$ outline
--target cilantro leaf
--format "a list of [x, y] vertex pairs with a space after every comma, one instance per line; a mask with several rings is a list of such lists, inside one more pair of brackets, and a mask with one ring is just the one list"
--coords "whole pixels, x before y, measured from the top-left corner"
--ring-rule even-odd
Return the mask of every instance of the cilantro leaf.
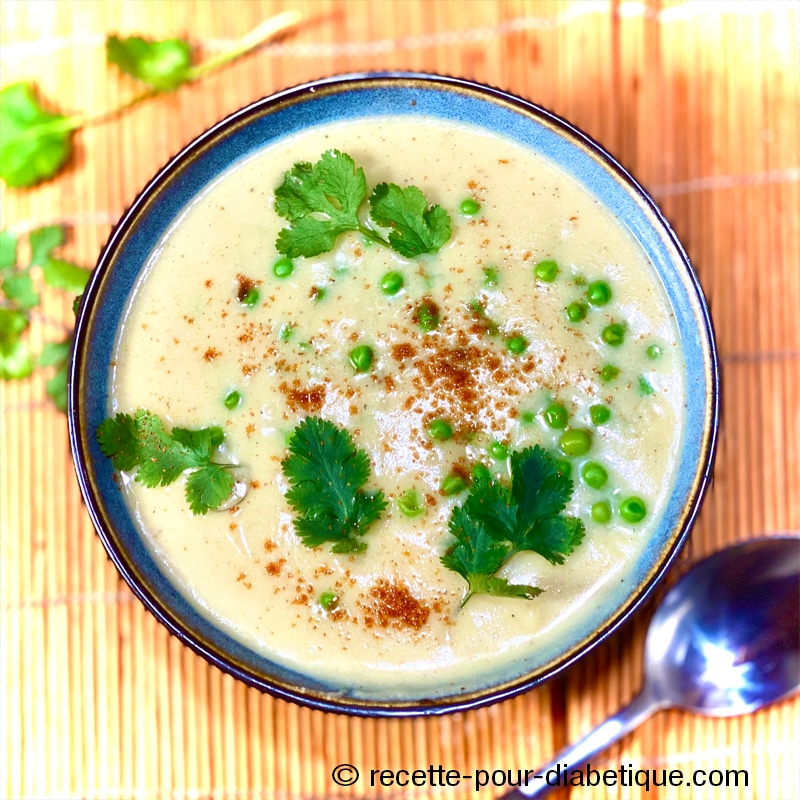
[[480, 477], [474, 480], [463, 508], [472, 518], [481, 522], [496, 541], [500, 542], [513, 540], [516, 523], [517, 509], [512, 499], [510, 490], [505, 486], [497, 481], [490, 478]]
[[236, 481], [229, 471], [232, 465], [213, 462], [212, 458], [224, 440], [224, 432], [218, 427], [195, 429], [176, 428], [168, 433], [159, 417], [141, 408], [133, 416], [119, 412], [115, 417], [104, 420], [97, 429], [96, 436], [102, 452], [111, 459], [115, 468], [121, 471], [136, 470], [135, 479], [147, 487], [164, 486], [171, 484], [185, 472], [191, 470], [186, 481], [185, 492], [191, 511], [195, 514], [204, 514], [210, 509], [216, 509], [231, 496]]
[[102, 452], [112, 460], [114, 468], [120, 471], [133, 471], [143, 460], [142, 450], [139, 440], [140, 435], [139, 426], [142, 419], [148, 412], [141, 410], [133, 416], [119, 412], [114, 418], [108, 418], [101, 423], [96, 432], [96, 437]]
[[462, 608], [468, 597], [474, 594], [483, 593], [498, 597], [506, 597], [526, 599], [532, 599], [541, 594], [543, 590], [538, 587], [522, 584], [512, 584], [506, 579], [495, 576], [480, 574], [472, 574], [469, 580], [470, 591], [461, 604]]
[[71, 337], [59, 342], [49, 342], [45, 344], [41, 352], [37, 361], [37, 366], [48, 367], [54, 366], [59, 368], [63, 362], [68, 361], [71, 345]]
[[468, 583], [468, 591], [461, 603], [462, 607], [473, 594], [484, 593], [495, 596], [518, 597], [531, 599], [542, 592], [539, 588], [521, 584], [511, 584], [505, 579], [493, 575], [503, 564], [508, 557], [508, 546], [491, 536], [483, 522], [475, 517], [467, 510], [466, 506], [455, 508], [450, 521], [450, 531], [457, 538], [440, 560], [444, 566], [459, 573]]
[[562, 564], [564, 560], [582, 540], [585, 529], [580, 521], [561, 514], [572, 496], [573, 482], [568, 476], [560, 474], [557, 463], [539, 445], [511, 455], [512, 493], [517, 509], [517, 520], [512, 542], [517, 550], [528, 550], [536, 552], [554, 564]]
[[540, 519], [538, 524], [528, 529], [519, 536], [516, 547], [519, 551], [532, 551], [541, 555], [553, 564], [560, 565], [564, 563], [566, 557], [574, 552], [575, 548], [581, 543], [585, 534], [585, 526], [580, 519], [563, 515]]
[[22, 379], [27, 377], [33, 372], [33, 360], [27, 343], [19, 339], [13, 339], [0, 342], [0, 379]]
[[16, 265], [17, 255], [18, 238], [16, 234], [11, 231], [0, 231], [0, 272], [4, 272]]
[[343, 232], [359, 230], [361, 226], [357, 213], [367, 194], [366, 179], [362, 168], [357, 168], [351, 157], [336, 150], [328, 150], [315, 165], [305, 162], [295, 164], [291, 171], [285, 174], [283, 184], [275, 191], [275, 208], [277, 213], [291, 223], [291, 227], [281, 230], [276, 245], [279, 252], [291, 258], [302, 256], [310, 257], [331, 250], [337, 237]]
[[27, 316], [22, 312], [17, 310], [2, 308], [0, 306], [0, 342], [8, 338], [19, 337], [25, 330], [29, 324]]
[[39, 293], [35, 291], [32, 276], [26, 271], [13, 273], [5, 276], [2, 281], [2, 289], [7, 299], [14, 302], [18, 308], [27, 310], [38, 306], [40, 302], [40, 297]]
[[48, 261], [51, 257], [52, 250], [64, 244], [65, 236], [63, 227], [59, 225], [45, 226], [33, 231], [29, 235], [29, 242], [31, 249], [31, 253], [30, 266], [45, 266]]
[[330, 422], [316, 417], [307, 417], [294, 430], [289, 440], [289, 455], [281, 462], [283, 472], [291, 485], [285, 497], [297, 515], [294, 521], [295, 531], [306, 546], [315, 547], [327, 542], [333, 542], [332, 552], [355, 553], [365, 550], [366, 544], [360, 539], [387, 505], [382, 491], [369, 492], [362, 489], [370, 477], [370, 466], [367, 454], [356, 447], [349, 433]]
[[394, 184], [380, 183], [373, 191], [369, 199], [371, 219], [379, 226], [392, 228], [389, 234], [389, 244], [401, 255], [407, 258], [411, 258], [427, 253], [436, 253], [449, 240], [451, 233], [450, 217], [441, 206], [435, 205], [429, 207], [426, 198], [415, 185], [402, 188]]
[[64, 244], [65, 239], [63, 226], [53, 225], [42, 227], [30, 233], [29, 238], [31, 249], [30, 266], [38, 265], [42, 267], [43, 276], [48, 286], [59, 289], [64, 289], [73, 293], [80, 293], [85, 287], [91, 271], [78, 266], [72, 263], [53, 257], [51, 252], [56, 248]]
[[49, 342], [45, 344], [37, 361], [37, 367], [56, 367], [56, 373], [46, 381], [46, 392], [59, 410], [65, 413], [67, 406], [67, 377], [70, 351], [71, 347], [71, 336], [61, 342]]
[[563, 514], [572, 494], [573, 485], [569, 477], [560, 474], [555, 459], [538, 446], [510, 454], [511, 470], [511, 485], [507, 486], [488, 476], [474, 479], [466, 501], [452, 511], [449, 529], [455, 540], [441, 558], [443, 566], [459, 573], [467, 582], [469, 588], [461, 606], [475, 593], [487, 593], [491, 595], [532, 598], [542, 591], [536, 587], [509, 583], [495, 574], [512, 556], [525, 551], [536, 552], [554, 564], [560, 564], [581, 543], [585, 530], [582, 520]]
[[186, 483], [186, 496], [193, 514], [205, 514], [208, 510], [219, 508], [232, 494], [236, 480], [225, 465], [210, 463], [189, 473]]
[[27, 343], [22, 340], [21, 336], [27, 328], [29, 323], [27, 316], [24, 312], [16, 309], [0, 308], [0, 379], [21, 379], [30, 375], [33, 369], [33, 361]]
[[43, 276], [45, 281], [50, 288], [63, 289], [74, 294], [81, 293], [85, 287], [91, 274], [90, 270], [78, 266], [72, 263], [59, 259], [49, 258], [43, 266]]
[[468, 581], [470, 575], [479, 574], [489, 575], [495, 572], [501, 567], [507, 556], [508, 548], [489, 534], [484, 523], [469, 512], [466, 506], [454, 508], [449, 525], [449, 529], [456, 539], [440, 560], [448, 568], [459, 573]]
[[29, 187], [54, 176], [66, 161], [72, 151], [71, 134], [80, 124], [73, 118], [45, 111], [39, 102], [30, 83], [21, 82], [8, 86], [0, 91], [0, 128], [3, 132], [0, 142], [0, 176], [10, 188]]
[[115, 64], [123, 72], [143, 82], [160, 91], [173, 91], [191, 78], [190, 45], [181, 39], [151, 40], [136, 36], [122, 38], [112, 34], [106, 41], [106, 55], [108, 64]]
[[209, 459], [213, 453], [224, 441], [224, 433], [221, 427], [214, 426], [209, 428], [195, 429], [174, 428], [172, 432], [172, 438], [187, 449], [199, 461], [204, 461]]
[[160, 418], [148, 412], [138, 412], [136, 418], [136, 426], [139, 461], [136, 480], [148, 487], [167, 486], [176, 480], [185, 470], [199, 466], [202, 462], [195, 454], [167, 433]]

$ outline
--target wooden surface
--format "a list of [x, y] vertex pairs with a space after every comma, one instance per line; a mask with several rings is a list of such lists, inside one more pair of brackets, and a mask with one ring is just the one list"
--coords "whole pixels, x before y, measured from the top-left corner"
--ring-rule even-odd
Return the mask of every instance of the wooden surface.
[[[425, 70], [477, 79], [513, 91], [569, 119], [603, 144], [652, 192], [689, 252], [710, 303], [721, 356], [723, 412], [715, 479], [683, 557], [692, 560], [753, 535], [800, 529], [800, 173], [798, 5], [790, 2], [539, 2], [471, 0], [169, 1], [1, 0], [0, 57], [3, 84], [30, 78], [61, 112], [102, 110], [134, 94], [135, 84], [105, 66], [103, 44], [107, 33], [185, 36], [206, 56], [280, 9], [299, 8], [307, 18], [298, 33], [170, 96], [159, 98], [79, 134], [71, 167], [56, 180], [30, 191], [2, 191], [2, 226], [24, 231], [54, 221], [69, 226], [64, 256], [91, 266], [118, 216], [168, 157], [214, 122], [248, 102], [302, 81], [346, 71], [393, 68]], [[46, 401], [43, 376], [0, 386], [0, 559], [0, 798], [140, 798], [144, 800], [231, 800], [346, 797], [437, 798], [494, 797], [499, 789], [475, 792], [473, 779], [452, 788], [370, 788], [369, 770], [442, 766], [462, 771], [534, 768], [629, 700], [640, 686], [643, 635], [651, 607], [561, 678], [516, 699], [475, 712], [435, 719], [365, 720], [314, 712], [258, 694], [210, 667], [161, 629], [116, 576], [82, 506], [69, 455], [65, 418]], [[799, 799], [800, 697], [743, 718], [713, 721], [674, 711], [660, 713], [595, 761], [597, 768], [711, 770], [747, 769], [748, 787], [573, 788], [571, 800], [621, 798]], [[71, 325], [71, 301], [49, 292], [30, 334], [35, 349]], [[342, 762], [357, 766], [363, 777], [349, 789], [335, 786], [330, 771]]]

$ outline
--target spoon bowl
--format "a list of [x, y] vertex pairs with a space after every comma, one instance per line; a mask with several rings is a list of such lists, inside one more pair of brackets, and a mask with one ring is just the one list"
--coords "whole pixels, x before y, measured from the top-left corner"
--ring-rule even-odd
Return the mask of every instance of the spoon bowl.
[[797, 629], [800, 618], [800, 537], [782, 537], [751, 541], [725, 549], [700, 562], [681, 579], [666, 596], [652, 619], [646, 641], [645, 658], [649, 692], [664, 705], [713, 716], [732, 716], [749, 712], [791, 694], [800, 684], [800, 634]]
[[695, 564], [668, 591], [651, 620], [645, 643], [644, 688], [631, 703], [575, 744], [564, 749], [524, 785], [505, 797], [509, 798], [540, 797], [555, 788], [559, 768], [577, 768], [650, 717], [654, 712], [666, 708], [678, 708], [700, 714], [723, 717], [747, 713], [792, 695], [800, 689], [800, 535], [787, 535], [753, 540], [731, 546]]

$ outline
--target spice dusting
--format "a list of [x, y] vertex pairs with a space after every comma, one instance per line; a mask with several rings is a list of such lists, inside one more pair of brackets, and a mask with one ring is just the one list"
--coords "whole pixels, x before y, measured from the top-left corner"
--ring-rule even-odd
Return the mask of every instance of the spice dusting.
[[429, 606], [415, 597], [404, 583], [398, 582], [390, 582], [385, 579], [379, 579], [372, 587], [369, 593], [371, 603], [360, 603], [364, 611], [364, 623], [368, 628], [377, 625], [383, 628], [391, 626], [399, 628], [408, 628], [418, 631], [427, 623], [431, 610]]

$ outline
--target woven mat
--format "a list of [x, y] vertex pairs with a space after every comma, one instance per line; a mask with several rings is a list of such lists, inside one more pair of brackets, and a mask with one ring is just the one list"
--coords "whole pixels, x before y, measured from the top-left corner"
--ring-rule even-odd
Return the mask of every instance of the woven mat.
[[[93, 265], [115, 219], [168, 157], [214, 122], [248, 102], [302, 81], [346, 71], [403, 68], [459, 75], [509, 89], [571, 120], [610, 150], [656, 197], [696, 266], [716, 324], [724, 386], [723, 419], [714, 481], [683, 558], [694, 559], [756, 534], [800, 529], [800, 183], [798, 6], [789, 2], [510, 2], [483, 0], [162, 1], [2, 0], [2, 84], [29, 78], [63, 112], [103, 110], [133, 95], [135, 86], [104, 66], [104, 38], [108, 33], [185, 36], [207, 56], [279, 10], [298, 7], [306, 17], [300, 31], [169, 97], [158, 98], [78, 134], [76, 157], [59, 179], [30, 191], [2, 190], [2, 226], [22, 231], [55, 222], [68, 226], [64, 258]], [[500, 788], [476, 790], [473, 778], [453, 787], [370, 787], [369, 770], [442, 767], [463, 772], [534, 768], [631, 699], [641, 684], [643, 636], [650, 608], [557, 680], [513, 700], [474, 712], [434, 719], [368, 720], [315, 712], [259, 694], [225, 676], [169, 636], [133, 597], [108, 561], [81, 503], [69, 455], [65, 418], [46, 401], [43, 375], [0, 386], [0, 470], [2, 546], [0, 601], [0, 798], [139, 798], [147, 800], [367, 797], [459, 798], [499, 796]], [[571, 799], [799, 798], [800, 697], [744, 718], [714, 721], [674, 711], [661, 712], [595, 761], [597, 768], [704, 770], [707, 786], [573, 788]], [[71, 327], [70, 302], [48, 293], [30, 331], [34, 350]], [[333, 783], [330, 772], [341, 763], [360, 769], [360, 781], [345, 789]], [[725, 770], [741, 770], [738, 787], [708, 785], [724, 780]]]

